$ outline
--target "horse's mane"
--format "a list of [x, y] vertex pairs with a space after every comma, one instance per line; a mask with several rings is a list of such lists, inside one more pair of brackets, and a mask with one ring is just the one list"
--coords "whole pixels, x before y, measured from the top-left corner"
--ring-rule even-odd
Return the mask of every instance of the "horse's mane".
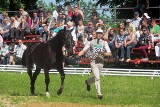
[[65, 35], [64, 32], [65, 34], [65, 30], [61, 29], [63, 30], [58, 31], [56, 35], [51, 39], [47, 42], [52, 42], [58, 40], [56, 39], [61, 39], [62, 38], [63, 39]]

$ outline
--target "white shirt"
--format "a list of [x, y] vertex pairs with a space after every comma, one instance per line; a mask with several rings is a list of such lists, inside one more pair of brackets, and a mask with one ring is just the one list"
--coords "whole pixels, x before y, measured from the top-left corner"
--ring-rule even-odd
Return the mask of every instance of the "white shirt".
[[56, 10], [54, 11], [53, 12], [53, 17], [57, 19], [56, 20], [57, 22], [58, 12]]
[[76, 41], [77, 41], [76, 32], [76, 31], [74, 27], [70, 27], [70, 31], [72, 28], [73, 30], [71, 33], [72, 37], [73, 35], [73, 40]]
[[132, 23], [135, 27], [137, 29], [139, 25], [141, 20], [142, 20], [139, 16], [137, 19], [133, 18], [132, 21]]
[[27, 47], [23, 44], [21, 45], [17, 45], [14, 50], [16, 56], [22, 58], [24, 52]]

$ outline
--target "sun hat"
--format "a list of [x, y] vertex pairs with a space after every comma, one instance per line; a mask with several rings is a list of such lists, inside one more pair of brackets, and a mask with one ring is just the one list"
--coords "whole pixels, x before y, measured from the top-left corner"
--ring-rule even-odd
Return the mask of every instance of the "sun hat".
[[70, 21], [66, 24], [72, 27], [74, 25], [73, 22]]
[[131, 22], [132, 20], [131, 19], [127, 19], [126, 22]]
[[103, 33], [103, 30], [101, 29], [99, 29], [95, 32], [98, 33]]
[[148, 20], [150, 18], [148, 14], [149, 13], [144, 13], [142, 17], [145, 16]]

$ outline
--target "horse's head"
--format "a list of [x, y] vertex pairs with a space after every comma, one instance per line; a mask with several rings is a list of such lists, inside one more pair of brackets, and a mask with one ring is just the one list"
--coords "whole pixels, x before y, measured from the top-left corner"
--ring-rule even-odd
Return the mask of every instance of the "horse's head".
[[73, 53], [74, 41], [72, 36], [71, 33], [73, 30], [74, 29], [70, 30], [66, 30], [65, 28], [65, 37], [64, 41], [65, 47], [67, 51], [69, 56], [73, 55]]

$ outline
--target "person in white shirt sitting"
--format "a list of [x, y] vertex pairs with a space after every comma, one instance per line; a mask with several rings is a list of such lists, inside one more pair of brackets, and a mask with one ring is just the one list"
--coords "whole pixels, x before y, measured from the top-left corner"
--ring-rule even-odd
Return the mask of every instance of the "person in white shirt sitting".
[[27, 48], [23, 43], [21, 39], [20, 41], [19, 39], [18, 44], [14, 50], [14, 53], [12, 57], [11, 55], [9, 61], [11, 65], [20, 64], [22, 59], [23, 54], [26, 48]]

